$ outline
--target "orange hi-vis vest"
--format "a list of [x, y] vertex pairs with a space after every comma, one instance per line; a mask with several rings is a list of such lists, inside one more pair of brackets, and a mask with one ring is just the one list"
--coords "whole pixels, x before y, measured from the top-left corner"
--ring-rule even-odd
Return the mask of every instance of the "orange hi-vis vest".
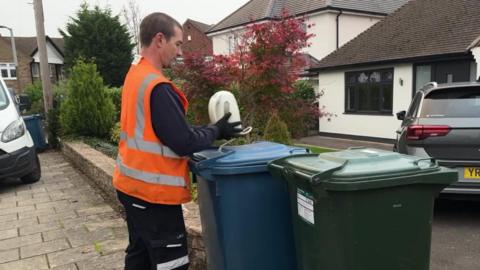
[[123, 85], [121, 109], [121, 129], [118, 155], [113, 178], [113, 185], [118, 190], [129, 195], [151, 203], [175, 205], [185, 203], [191, 200], [190, 191], [190, 181], [188, 169], [187, 158], [179, 156], [161, 142], [154, 132], [151, 120], [150, 99], [153, 88], [160, 83], [168, 83], [178, 95], [186, 112], [188, 107], [188, 102], [184, 94], [167, 79], [145, 59], [142, 58], [132, 64]]

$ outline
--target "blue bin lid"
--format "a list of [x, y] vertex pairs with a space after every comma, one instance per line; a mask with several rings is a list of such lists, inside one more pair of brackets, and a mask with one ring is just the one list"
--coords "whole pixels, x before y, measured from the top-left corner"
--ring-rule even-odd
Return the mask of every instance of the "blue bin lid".
[[218, 148], [205, 150], [194, 154], [191, 164], [194, 167], [195, 171], [209, 169], [216, 169], [217, 172], [225, 172], [229, 171], [235, 173], [237, 169], [244, 173], [251, 169], [256, 168], [256, 170], [267, 171], [267, 163], [273, 160], [294, 154], [304, 154], [308, 151], [304, 148], [291, 146], [265, 141], [261, 141], [250, 144], [237, 146], [226, 146], [219, 150]]
[[37, 119], [41, 119], [41, 115], [39, 114], [33, 114], [29, 115], [23, 115], [22, 117], [23, 119], [28, 121], [30, 120]]

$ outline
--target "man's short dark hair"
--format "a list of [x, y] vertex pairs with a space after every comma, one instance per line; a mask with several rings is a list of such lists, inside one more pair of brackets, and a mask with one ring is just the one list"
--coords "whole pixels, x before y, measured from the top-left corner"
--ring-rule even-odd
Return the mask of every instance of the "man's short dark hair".
[[162, 33], [168, 41], [174, 34], [174, 27], [176, 26], [182, 29], [182, 26], [174, 19], [168, 15], [160, 12], [156, 12], [150, 14], [143, 19], [140, 25], [140, 41], [142, 47], [149, 46], [154, 36], [158, 33]]

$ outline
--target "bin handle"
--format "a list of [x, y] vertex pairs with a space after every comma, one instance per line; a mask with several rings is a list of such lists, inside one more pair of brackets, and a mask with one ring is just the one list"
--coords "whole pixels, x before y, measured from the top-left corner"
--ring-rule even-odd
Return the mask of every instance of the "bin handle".
[[295, 149], [290, 149], [289, 152], [290, 154], [294, 154], [295, 151], [299, 151], [303, 154], [305, 152], [309, 154], [310, 153], [311, 153], [310, 149], [306, 148], [293, 148]]
[[269, 163], [268, 166], [281, 170], [283, 170], [284, 167], [276, 164], [274, 163]]
[[438, 166], [438, 161], [434, 158], [421, 158], [423, 159], [418, 159], [413, 162], [413, 164], [419, 167], [419, 163], [423, 161], [430, 161], [430, 166], [427, 168], [431, 168], [437, 166]]

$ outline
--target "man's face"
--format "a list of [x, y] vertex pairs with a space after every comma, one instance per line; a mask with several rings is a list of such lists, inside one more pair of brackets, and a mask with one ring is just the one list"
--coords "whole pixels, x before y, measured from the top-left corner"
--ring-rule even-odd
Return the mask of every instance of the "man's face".
[[168, 40], [163, 36], [160, 42], [160, 47], [159, 52], [160, 56], [160, 60], [163, 68], [167, 68], [171, 66], [176, 57], [182, 56], [181, 46], [183, 43], [183, 32], [178, 26], [174, 26], [174, 35]]

